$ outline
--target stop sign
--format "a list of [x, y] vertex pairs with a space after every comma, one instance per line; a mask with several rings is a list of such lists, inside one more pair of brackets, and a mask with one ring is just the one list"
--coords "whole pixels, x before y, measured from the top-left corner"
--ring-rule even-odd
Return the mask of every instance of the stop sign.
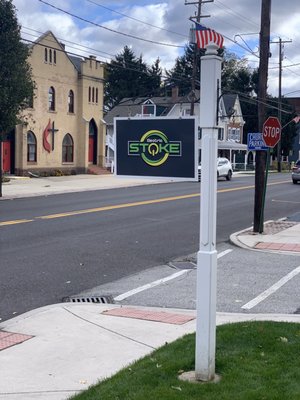
[[263, 138], [265, 142], [266, 146], [273, 148], [280, 140], [281, 136], [281, 124], [277, 117], [268, 117], [266, 121], [264, 122], [263, 127]]

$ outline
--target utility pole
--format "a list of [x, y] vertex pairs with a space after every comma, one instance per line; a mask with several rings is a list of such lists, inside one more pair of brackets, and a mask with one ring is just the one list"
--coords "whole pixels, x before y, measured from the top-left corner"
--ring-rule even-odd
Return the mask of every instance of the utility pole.
[[[279, 76], [278, 97], [278, 118], [281, 123], [281, 109], [282, 103], [281, 105], [282, 99], [282, 71], [283, 51], [283, 44], [286, 43], [290, 43], [293, 41], [291, 40], [283, 41], [280, 37], [278, 42], [271, 42], [272, 44], [277, 43], [275, 44], [279, 44]], [[282, 166], [281, 161], [282, 163], [281, 150], [281, 138], [277, 145], [277, 171], [280, 172], [282, 171]]]
[[[260, 46], [259, 78], [258, 97], [258, 124], [259, 132], [263, 132], [263, 124], [265, 120], [265, 105], [267, 90], [268, 66], [268, 61], [270, 53], [270, 30], [271, 8], [271, 0], [262, 0], [261, 15]], [[264, 151], [256, 151], [255, 180], [254, 216], [253, 232], [263, 233], [264, 209], [264, 191], [266, 176], [265, 178], [266, 160], [266, 155]]]
[[[191, 106], [190, 115], [194, 115], [194, 107], [196, 98], [195, 93], [196, 87], [197, 67], [197, 61], [199, 53], [198, 50], [197, 45], [198, 44], [194, 43], [194, 48], [193, 65], [192, 76], [192, 80], [191, 84], [192, 92]], [[202, 4], [212, 2], [215, 0], [202, 0], [194, 1], [188, 2], [190, 1], [185, 0], [185, 5], [196, 5], [197, 3], [198, 7], [197, 12], [195, 16], [190, 17], [190, 21], [195, 19], [197, 23], [200, 23], [200, 19], [210, 17], [210, 15], [201, 15]]]

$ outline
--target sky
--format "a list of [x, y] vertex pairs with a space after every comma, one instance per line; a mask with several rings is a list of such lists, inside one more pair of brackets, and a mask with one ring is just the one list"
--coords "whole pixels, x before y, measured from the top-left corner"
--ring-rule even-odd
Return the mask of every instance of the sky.
[[[23, 39], [32, 41], [50, 29], [58, 39], [66, 44], [67, 51], [84, 56], [95, 55], [99, 61], [108, 62], [123, 50], [125, 45], [129, 46], [137, 57], [141, 56], [150, 67], [158, 57], [163, 68], [170, 69], [174, 66], [176, 58], [183, 54], [184, 48], [189, 42], [189, 32], [192, 25], [190, 17], [196, 15], [198, 5], [192, 4], [195, 0], [13, 0], [17, 13]], [[202, 24], [222, 34], [225, 38], [224, 45], [228, 51], [235, 53], [237, 57], [247, 59], [251, 68], [257, 68], [259, 64], [259, 52], [258, 43], [260, 28], [261, 0], [213, 0], [202, 5], [202, 15], [210, 15], [201, 19]], [[300, 97], [300, 8], [297, 0], [273, 0], [271, 8], [271, 42], [278, 42], [281, 37], [283, 43], [282, 80], [282, 96]], [[278, 96], [279, 70], [279, 43], [271, 43], [270, 48], [268, 92], [274, 96]]]

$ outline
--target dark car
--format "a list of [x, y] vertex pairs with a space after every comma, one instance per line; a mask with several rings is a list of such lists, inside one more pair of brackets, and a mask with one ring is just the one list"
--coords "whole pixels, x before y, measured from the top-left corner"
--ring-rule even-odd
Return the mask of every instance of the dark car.
[[297, 184], [300, 179], [300, 160], [297, 160], [293, 168], [292, 169], [292, 180], [294, 184]]

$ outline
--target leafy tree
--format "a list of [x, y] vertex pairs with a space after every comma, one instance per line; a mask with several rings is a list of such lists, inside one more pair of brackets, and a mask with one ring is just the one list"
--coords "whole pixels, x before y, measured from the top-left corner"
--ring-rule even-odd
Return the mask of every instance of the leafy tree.
[[242, 93], [249, 96], [252, 95], [256, 88], [255, 82], [253, 77], [253, 73], [247, 64], [249, 62], [245, 59], [238, 59], [235, 54], [226, 52], [224, 54], [224, 59], [222, 67], [222, 91], [229, 92]]
[[143, 60], [141, 55], [138, 59], [132, 50], [127, 46], [125, 46], [122, 52], [116, 56], [106, 68], [105, 99], [105, 106], [110, 109], [119, 103], [122, 99], [127, 97], [150, 96], [157, 93], [160, 89], [161, 81], [161, 71], [159, 58], [150, 68]]
[[6, 132], [12, 129], [19, 121], [20, 111], [26, 107], [26, 100], [30, 99], [33, 95], [34, 85], [31, 75], [31, 68], [27, 61], [29, 53], [29, 48], [21, 41], [20, 28], [18, 24], [15, 12], [15, 7], [10, 0], [0, 0], [0, 51], [2, 55], [0, 58], [0, 132]]
[[[17, 21], [15, 8], [11, 0], [0, 0], [0, 95], [0, 145], [5, 136], [19, 121], [21, 110], [26, 107], [26, 102], [33, 97], [34, 85], [31, 75], [31, 69], [27, 61], [29, 53], [29, 49], [25, 44], [21, 42], [20, 27]], [[2, 195], [2, 157], [0, 152], [0, 198]]]

